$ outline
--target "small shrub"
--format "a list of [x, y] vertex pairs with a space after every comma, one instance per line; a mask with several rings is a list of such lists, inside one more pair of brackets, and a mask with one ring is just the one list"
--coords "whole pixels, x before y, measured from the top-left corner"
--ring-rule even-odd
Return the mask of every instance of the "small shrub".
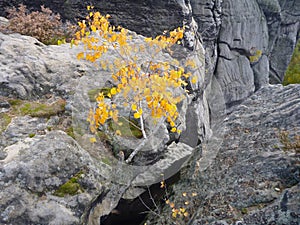
[[8, 12], [9, 23], [8, 26], [0, 28], [2, 31], [6, 33], [16, 32], [25, 35], [31, 36], [36, 38], [40, 41], [47, 45], [52, 44], [57, 44], [58, 40], [63, 39], [70, 40], [72, 36], [75, 32], [74, 28], [72, 27], [70, 23], [63, 23], [60, 18], [60, 14], [55, 14], [48, 8], [41, 6], [41, 11], [28, 12], [28, 11], [25, 5], [20, 4], [18, 8], [13, 7], [5, 10]]
[[[98, 60], [102, 69], [111, 72], [112, 87], [90, 90], [88, 94], [90, 99], [95, 99], [95, 95], [99, 89], [100, 91], [96, 97], [97, 109], [91, 109], [88, 117], [91, 132], [95, 133], [100, 129], [105, 129], [108, 122], [112, 121], [117, 124], [114, 127], [115, 135], [121, 135], [125, 132], [121, 129], [123, 122], [119, 120], [125, 117], [119, 113], [120, 109], [124, 111], [130, 111], [139, 126], [134, 126], [140, 131], [138, 135], [145, 139], [152, 135], [152, 130], [147, 128], [146, 116], [150, 115], [154, 125], [161, 120], [166, 121], [170, 132], [180, 134], [180, 130], [179, 111], [177, 107], [187, 96], [189, 92], [188, 87], [197, 83], [197, 76], [192, 74], [198, 68], [194, 60], [194, 52], [189, 52], [185, 60], [180, 62], [174, 58], [173, 60], [155, 60], [156, 56], [162, 52], [172, 54], [174, 48], [179, 46], [184, 35], [184, 27], [168, 32], [154, 38], [145, 38], [143, 43], [131, 45], [130, 40], [134, 38], [131, 32], [125, 28], [112, 26], [109, 22], [110, 15], [103, 16], [98, 12], [91, 11], [84, 21], [78, 22], [79, 30], [75, 35], [74, 44], [81, 42], [84, 46], [84, 51], [77, 55], [78, 60], [83, 59], [94, 63]], [[119, 57], [113, 61], [109, 62], [105, 60], [102, 56], [110, 54], [113, 52], [117, 53]], [[130, 163], [139, 150], [138, 146], [125, 161]], [[144, 52], [144, 56], [139, 55]]]

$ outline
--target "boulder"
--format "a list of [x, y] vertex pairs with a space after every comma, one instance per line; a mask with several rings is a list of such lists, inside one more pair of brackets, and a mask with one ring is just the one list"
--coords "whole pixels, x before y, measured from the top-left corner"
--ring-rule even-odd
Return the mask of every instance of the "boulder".
[[95, 69], [89, 64], [84, 64], [76, 59], [76, 52], [79, 49], [70, 48], [70, 45], [54, 46], [46, 46], [32, 37], [15, 34], [6, 35], [0, 32], [0, 57], [1, 61], [0, 66], [0, 95], [10, 97], [16, 97], [22, 99], [37, 99], [43, 96], [55, 94], [66, 97], [73, 93], [79, 77], [80, 77], [85, 73], [95, 72], [96, 68]]
[[[4, 150], [7, 154], [6, 158], [0, 161], [1, 165], [0, 170], [1, 178], [0, 182], [1, 190], [0, 220], [1, 224], [38, 224], [42, 223], [47, 224], [79, 224], [81, 216], [95, 196], [102, 192], [101, 180], [103, 181], [95, 163], [88, 153], [83, 149], [69, 136], [61, 131], [51, 131], [45, 135], [37, 135], [32, 138], [27, 137], [20, 140], [14, 144], [7, 146]], [[16, 127], [15, 132], [19, 132]]]

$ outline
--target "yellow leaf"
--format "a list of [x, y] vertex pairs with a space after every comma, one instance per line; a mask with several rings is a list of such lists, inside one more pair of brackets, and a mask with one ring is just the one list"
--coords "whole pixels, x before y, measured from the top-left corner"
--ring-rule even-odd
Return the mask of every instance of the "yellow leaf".
[[136, 104], [132, 104], [131, 107], [132, 110], [135, 111], [137, 110], [137, 105]]
[[77, 59], [79, 60], [83, 58], [84, 58], [84, 54], [85, 53], [81, 52], [77, 54]]
[[191, 81], [193, 84], [197, 83], [197, 77], [195, 75], [191, 80]]
[[176, 126], [175, 125], [175, 124], [172, 120], [170, 123], [171, 128], [172, 127]]
[[139, 119], [141, 115], [137, 112], [138, 113], [134, 113], [134, 118], [138, 119], [138, 117]]
[[143, 112], [142, 108], [139, 108], [138, 112], [141, 116]]
[[110, 92], [112, 95], [116, 95], [117, 94], [117, 90], [114, 86], [110, 91]]
[[115, 134], [120, 136], [121, 135], [121, 131], [120, 130], [116, 130]]
[[91, 25], [91, 30], [94, 32], [96, 32], [97, 29], [96, 28], [94, 25]]
[[173, 218], [176, 218], [177, 216], [177, 212], [173, 212], [172, 215]]
[[66, 42], [64, 38], [63, 40], [59, 40], [57, 41], [57, 45], [65, 44]]
[[95, 137], [91, 137], [90, 140], [91, 143], [95, 143], [96, 142], [96, 138]]
[[176, 132], [177, 129], [174, 127], [171, 129], [171, 132]]
[[189, 215], [189, 213], [188, 212], [184, 212], [183, 216], [184, 214], [184, 217], [188, 217]]
[[149, 38], [145, 38], [145, 42], [151, 42], [152, 40], [152, 38], [150, 36]]

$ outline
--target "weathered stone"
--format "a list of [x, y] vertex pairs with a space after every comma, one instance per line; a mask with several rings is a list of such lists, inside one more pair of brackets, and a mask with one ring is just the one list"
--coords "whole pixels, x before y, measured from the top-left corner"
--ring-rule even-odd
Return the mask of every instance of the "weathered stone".
[[[131, 187], [131, 181], [140, 186], [159, 182], [160, 174], [178, 170], [191, 153], [195, 153], [183, 175], [180, 183], [174, 186], [175, 199], [182, 200], [182, 191], [196, 192], [191, 211], [195, 224], [233, 224], [242, 220], [247, 224], [261, 224], [266, 221], [272, 223], [276, 218], [280, 223], [297, 222], [299, 209], [299, 177], [298, 154], [282, 152], [282, 144], [273, 128], [288, 129], [292, 138], [299, 131], [299, 86], [282, 87], [278, 86], [268, 86], [269, 78], [271, 83], [281, 82], [299, 32], [299, 5], [297, 1], [270, 1], [266, 0], [234, 1], [209, 0], [201, 1], [192, 0], [184, 1], [121, 1], [98, 1], [93, 5], [102, 12], [112, 14], [112, 21], [143, 34], [154, 35], [186, 23], [188, 31], [184, 41], [187, 47], [197, 50], [198, 84], [192, 87], [188, 100], [182, 107], [183, 113], [180, 118], [182, 131], [181, 137], [169, 137], [165, 129], [157, 134], [165, 139], [161, 146], [172, 140], [179, 139], [172, 152], [160, 149], [161, 157], [153, 164], [133, 168], [113, 158], [111, 152], [102, 144], [90, 144], [91, 135], [87, 133], [86, 112], [95, 104], [88, 101], [88, 92], [93, 88], [105, 85], [109, 73], [90, 64], [76, 60], [76, 54], [80, 49], [70, 49], [68, 45], [58, 46], [46, 46], [32, 38], [15, 34], [9, 35], [0, 34], [0, 95], [25, 99], [37, 99], [49, 94], [59, 95], [68, 99], [67, 108], [72, 111], [76, 140], [81, 146], [61, 132], [49, 132], [45, 128], [59, 119], [53, 117], [48, 121], [41, 118], [21, 117], [15, 118], [2, 135], [0, 144], [1, 174], [1, 194], [0, 223], [23, 224], [39, 223], [56, 224], [99, 223], [100, 218], [109, 214], [123, 197], [134, 198], [144, 190]], [[82, 1], [58, 1], [42, 1], [45, 5], [62, 14], [64, 18], [83, 18], [85, 7]], [[81, 180], [84, 192], [66, 197], [53, 196], [56, 190], [77, 174], [80, 168], [88, 168]], [[39, 9], [41, 1], [23, 1], [31, 9]], [[0, 9], [22, 2], [21, 1], [0, 1]], [[227, 105], [231, 113], [224, 122], [221, 116]], [[111, 53], [106, 60], [112, 60], [117, 56]], [[199, 36], [191, 35], [198, 26]], [[164, 214], [168, 225], [170, 212]], [[132, 42], [137, 44], [143, 37], [139, 37]], [[76, 92], [73, 104], [69, 99]], [[137, 155], [137, 160], [142, 159], [143, 155]], [[177, 56], [184, 58], [185, 52]], [[101, 182], [107, 190], [103, 192]], [[241, 106], [234, 106], [246, 100]], [[208, 143], [202, 143], [210, 136]], [[211, 124], [214, 131], [211, 137]]]
[[[74, 216], [66, 217], [66, 224], [78, 223], [81, 217], [83, 222], [97, 221], [108, 214], [115, 208], [125, 192], [132, 190], [137, 190], [136, 186], [146, 187], [161, 181], [163, 172], [167, 178], [177, 173], [192, 153], [193, 148], [199, 144], [198, 134], [202, 142], [206, 134], [210, 130], [209, 119], [209, 111], [205, 91], [200, 89], [204, 86], [204, 53], [201, 45], [197, 43], [194, 54], [190, 56], [189, 51], [181, 48], [175, 56], [184, 62], [186, 56], [195, 58], [197, 68], [193, 73], [198, 79], [199, 83], [191, 85], [187, 100], [179, 106], [181, 123], [180, 127], [185, 143], [170, 144], [172, 140], [179, 141], [179, 135], [172, 138], [163, 120], [160, 127], [150, 119], [149, 112], [144, 111], [146, 128], [151, 132], [148, 140], [131, 139], [127, 137], [114, 139], [120, 145], [120, 149], [113, 150], [126, 152], [140, 147], [141, 151], [137, 155], [132, 165], [128, 165], [114, 157], [111, 150], [102, 142], [95, 144], [90, 141], [91, 136], [86, 119], [89, 111], [96, 104], [90, 92], [103, 87], [109, 83], [113, 85], [110, 72], [87, 62], [76, 60], [76, 53], [82, 50], [82, 46], [71, 48], [67, 45], [55, 46], [45, 46], [33, 38], [14, 34], [8, 35], [0, 34], [2, 38], [1, 50], [4, 61], [1, 65], [2, 71], [1, 95], [17, 98], [35, 99], [44, 98], [48, 95], [59, 95], [68, 99], [69, 108], [72, 112], [73, 131], [76, 141], [76, 148], [64, 146], [71, 142], [58, 132], [52, 132], [47, 128], [56, 126], [60, 120], [59, 116], [51, 116], [50, 119], [26, 116], [16, 116], [3, 132], [0, 140], [3, 166], [9, 170], [1, 180], [2, 184], [9, 186], [16, 182], [15, 178], [20, 170], [17, 162], [21, 161], [22, 167], [27, 173], [21, 175], [20, 188], [28, 198], [24, 199], [27, 203], [28, 207], [19, 206], [19, 214], [10, 213], [11, 208], [6, 209], [6, 203], [2, 205], [4, 211], [3, 220], [17, 222], [23, 220], [27, 223], [37, 223], [38, 218], [42, 221], [47, 219], [47, 223], [55, 223], [61, 216], [60, 212], [70, 214], [77, 212]], [[87, 160], [87, 170], [95, 172], [81, 185], [95, 188], [95, 192], [82, 188], [87, 196], [77, 193], [67, 201], [64, 196], [59, 201], [54, 195], [62, 187], [66, 184], [66, 179], [72, 180], [76, 173], [83, 165], [81, 154], [91, 158]], [[135, 55], [142, 60], [163, 60], [172, 63], [173, 59], [170, 55], [162, 51], [153, 58], [150, 47], [146, 52]], [[36, 204], [32, 205], [31, 194], [24, 190], [25, 185], [32, 193], [44, 193], [52, 201], [35, 200]], [[138, 45], [143, 42], [144, 37], [133, 34], [132, 45]], [[108, 61], [114, 61], [119, 55], [113, 50], [104, 57]], [[51, 208], [56, 205], [59, 211], [53, 210], [46, 212], [43, 207], [36, 211], [37, 205], [47, 205]], [[93, 182], [106, 184], [107, 195], [103, 194], [102, 189], [94, 187]], [[120, 115], [130, 117], [130, 109], [120, 109]], [[191, 143], [188, 134], [192, 132], [197, 132]], [[78, 149], [80, 160], [73, 156]], [[151, 158], [155, 153], [157, 160], [142, 160]], [[193, 124], [193, 129], [186, 131], [189, 124]], [[62, 149], [72, 152], [63, 155]], [[12, 164], [18, 166], [13, 169], [8, 168]], [[81, 195], [85, 203], [78, 202]], [[188, 110], [192, 112], [193, 116], [186, 115]], [[77, 69], [86, 76], [74, 72]], [[95, 181], [96, 175], [103, 178]], [[135, 191], [131, 196], [138, 196]], [[25, 162], [21, 156], [27, 157]], [[51, 221], [47, 217], [54, 217]], [[96, 167], [93, 160], [98, 163]]]
[[[185, 201], [190, 201], [190, 205], [185, 206], [192, 219], [189, 223], [194, 225], [211, 224], [264, 224], [297, 224], [300, 218], [299, 211], [299, 193], [300, 189], [299, 182], [299, 141], [296, 137], [300, 131], [300, 85], [292, 85], [285, 87], [277, 85], [263, 87], [240, 105], [235, 107], [233, 112], [226, 117], [218, 126], [218, 130], [214, 130], [214, 134], [211, 140], [202, 145], [202, 152], [195, 151], [195, 155], [181, 175], [182, 179], [173, 188], [176, 197], [169, 199], [179, 205]], [[168, 205], [160, 219], [156, 218], [148, 224], [171, 224], [171, 214]], [[298, 146], [290, 147], [281, 136], [284, 131], [288, 132], [289, 144], [298, 142]], [[198, 195], [186, 200], [182, 195], [183, 191], [189, 193], [194, 192]], [[222, 140], [216, 137], [221, 141], [219, 147], [216, 143], [215, 134], [221, 134]], [[212, 157], [208, 161], [207, 157]], [[214, 152], [216, 154], [207, 154]]]
[[4, 17], [0, 17], [0, 28], [3, 27], [7, 26], [9, 24], [9, 20]]
[[[281, 83], [283, 79], [285, 71], [292, 54], [300, 28], [299, 17], [299, 3], [294, 1], [288, 1], [283, 4], [280, 0], [273, 1], [265, 0], [237, 1], [233, 0], [229, 1], [213, 0], [198, 1], [194, 0], [187, 1], [175, 0], [166, 2], [156, 1], [148, 1], [138, 2], [130, 0], [121, 3], [116, 1], [91, 1], [90, 3], [95, 6], [95, 9], [112, 15], [112, 22], [116, 24], [122, 25], [143, 35], [152, 35], [161, 34], [164, 30], [168, 30], [181, 25], [187, 20], [197, 22], [198, 30], [202, 40], [206, 51], [206, 76], [209, 82], [214, 73], [218, 78], [222, 75], [231, 76], [232, 68], [234, 68], [234, 74], [238, 74], [242, 71], [246, 73], [242, 77], [248, 77], [249, 74], [261, 73], [255, 68], [249, 68], [249, 61], [243, 60], [237, 66], [235, 61], [228, 61], [229, 67], [229, 71], [221, 65], [223, 53], [218, 51], [218, 49], [222, 50], [222, 45], [226, 44], [228, 49], [235, 55], [249, 56], [251, 49], [255, 48], [263, 53], [263, 63], [259, 64], [261, 70], [264, 63], [263, 75], [254, 75], [254, 84], [252, 78], [241, 83], [234, 83], [236, 80], [229, 79], [227, 82], [222, 81], [222, 90], [226, 92], [230, 89], [230, 92], [239, 92], [239, 89], [243, 89], [245, 84], [248, 88], [243, 95], [237, 94], [227, 95], [226, 101], [228, 105], [237, 102], [250, 95], [253, 91], [253, 87], [260, 88], [267, 79], [260, 77], [270, 77], [270, 83]], [[21, 2], [28, 6], [31, 10], [38, 10], [41, 3], [61, 14], [63, 18], [67, 19], [82, 18], [85, 13], [86, 4], [76, 0], [66, 2], [62, 1], [34, 1], [4, 1], [0, 3], [0, 7], [15, 6]], [[220, 66], [224, 69], [221, 72], [215, 68]], [[2, 15], [5, 15], [5, 11], [2, 11]], [[188, 25], [186, 29], [191, 29]], [[20, 90], [24, 95], [24, 90]], [[269, 64], [268, 68], [265, 63]]]
[[[100, 176], [91, 157], [70, 137], [63, 132], [59, 131], [52, 131], [44, 135], [37, 135], [33, 138], [25, 138], [12, 145], [8, 146], [4, 150], [9, 155], [3, 160], [1, 160], [0, 175], [1, 196], [0, 215], [0, 222], [6, 224], [36, 224], [40, 223], [51, 224], [79, 224], [80, 217], [90, 202], [97, 194], [101, 193]], [[78, 176], [78, 184], [82, 186], [82, 193], [72, 196], [67, 193], [62, 197], [56, 197], [55, 192], [59, 187], [74, 176]]]
[[76, 51], [80, 50], [76, 48], [71, 49], [69, 45], [55, 46], [46, 46], [34, 38], [17, 34], [7, 35], [0, 33], [0, 57], [1, 61], [0, 66], [0, 96], [17, 97], [22, 99], [39, 98], [48, 94], [58, 94], [65, 97], [69, 94], [74, 92], [79, 77], [86, 73], [93, 73], [97, 69], [86, 63], [85, 65], [76, 59]]

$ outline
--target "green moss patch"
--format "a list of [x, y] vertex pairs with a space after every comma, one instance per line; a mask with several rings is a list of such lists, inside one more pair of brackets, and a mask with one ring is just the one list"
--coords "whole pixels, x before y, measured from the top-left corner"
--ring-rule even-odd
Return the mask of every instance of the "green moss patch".
[[112, 166], [113, 162], [112, 164], [112, 160], [107, 157], [103, 157], [105, 158], [101, 158], [101, 161], [105, 164], [109, 166]]
[[294, 51], [291, 61], [289, 65], [285, 74], [283, 85], [294, 84], [299, 84], [300, 82], [300, 40], [299, 40]]
[[8, 104], [9, 103], [11, 107], [9, 113], [10, 115], [17, 116], [21, 116], [28, 115], [34, 117], [44, 117], [48, 118], [50, 117], [64, 112], [66, 103], [64, 99], [59, 99], [52, 103], [53, 104], [39, 102], [35, 101], [29, 101], [17, 99], [7, 99]]
[[67, 128], [65, 132], [71, 137], [74, 139], [75, 139], [75, 136], [74, 131], [72, 126], [71, 126]]
[[34, 133], [30, 133], [29, 136], [31, 138], [35, 137], [36, 134]]
[[255, 55], [249, 56], [249, 59], [251, 63], [253, 63], [258, 62], [262, 55], [262, 51], [260, 50], [256, 50]]
[[79, 182], [83, 173], [81, 170], [80, 172], [75, 175], [71, 178], [65, 183], [58, 188], [54, 193], [54, 195], [59, 197], [63, 197], [67, 195], [73, 195], [71, 196], [84, 192], [84, 190], [81, 186]]
[[56, 115], [65, 111], [65, 104], [66, 104], [64, 100], [61, 99], [51, 104], [40, 103], [36, 102], [27, 102], [23, 104], [20, 106], [19, 110], [22, 115], [29, 115], [35, 117], [46, 117], [48, 118], [52, 116]]
[[0, 113], [0, 134], [5, 130], [10, 123], [12, 118], [9, 114], [5, 113]]

